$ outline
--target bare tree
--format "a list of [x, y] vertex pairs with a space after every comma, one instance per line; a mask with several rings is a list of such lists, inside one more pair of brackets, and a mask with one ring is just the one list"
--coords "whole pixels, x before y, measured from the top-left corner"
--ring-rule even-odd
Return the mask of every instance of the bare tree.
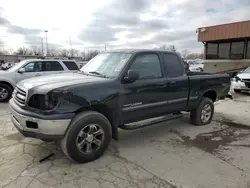
[[87, 61], [88, 61], [100, 53], [98, 50], [92, 50], [90, 51], [89, 51], [86, 53], [85, 54], [84, 60]]
[[29, 52], [29, 48], [25, 47], [21, 47], [17, 49], [15, 53], [17, 55], [31, 55], [30, 50]]
[[203, 59], [204, 58], [204, 54], [202, 53], [191, 53], [186, 57], [189, 59], [194, 59], [198, 58], [199, 59]]
[[176, 45], [169, 45], [168, 50], [172, 52], [176, 52], [177, 50], [175, 46]]
[[29, 47], [29, 53], [32, 55], [42, 55], [42, 51], [41, 47], [35, 46], [37, 45], [33, 45]]
[[68, 54], [72, 57], [78, 57], [80, 54], [79, 50], [73, 49], [68, 50], [70, 51], [70, 54]]
[[58, 55], [64, 57], [68, 57], [70, 52], [68, 51], [70, 50], [64, 49], [63, 49], [59, 51]]
[[162, 45], [158, 48], [161, 50], [168, 50], [168, 46], [167, 48], [166, 44]]
[[0, 49], [0, 55], [4, 55], [9, 53], [5, 50]]
[[57, 57], [60, 56], [60, 52], [54, 49], [52, 49], [50, 50], [48, 55], [53, 57]]
[[80, 54], [80, 56], [83, 58], [81, 59], [85, 59], [86, 54], [85, 51], [81, 51]]
[[8, 54], [13, 55], [15, 54], [13, 53], [15, 53], [13, 49], [9, 48], [11, 49], [8, 49]]
[[187, 58], [190, 53], [191, 52], [187, 49], [184, 49], [181, 53], [182, 56], [185, 60]]

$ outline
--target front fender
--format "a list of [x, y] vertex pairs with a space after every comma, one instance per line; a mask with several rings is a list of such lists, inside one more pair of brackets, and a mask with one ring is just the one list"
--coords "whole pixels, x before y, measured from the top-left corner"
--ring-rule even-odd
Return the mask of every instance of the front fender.
[[0, 82], [4, 82], [9, 83], [14, 89], [16, 85], [14, 80], [10, 79], [8, 79], [5, 77], [0, 77]]
[[57, 95], [59, 98], [60, 103], [57, 109], [55, 109], [54, 113], [70, 113], [79, 111], [79, 109], [83, 108], [87, 108], [91, 106], [91, 102], [86, 99], [83, 97], [81, 97], [70, 92], [64, 91], [59, 91], [61, 92], [55, 91], [50, 92], [48, 93], [53, 93]]

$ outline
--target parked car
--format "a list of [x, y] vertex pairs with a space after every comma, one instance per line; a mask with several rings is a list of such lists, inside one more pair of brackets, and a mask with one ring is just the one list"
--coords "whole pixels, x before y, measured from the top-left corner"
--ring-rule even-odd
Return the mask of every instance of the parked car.
[[199, 63], [194, 60], [186, 60], [186, 62], [187, 62], [189, 66], [189, 70], [195, 72], [203, 72], [203, 66], [205, 66], [201, 63]]
[[250, 91], [250, 67], [249, 67], [243, 71], [239, 73], [233, 78], [232, 83], [232, 87], [236, 93], [240, 93], [242, 91]]
[[40, 76], [54, 74], [79, 70], [79, 69], [75, 62], [71, 60], [67, 60], [41, 59], [34, 59], [32, 60], [24, 60], [20, 62], [6, 71], [0, 71], [0, 102], [4, 102], [9, 100], [11, 97], [13, 90], [18, 82], [20, 81], [28, 78]]
[[15, 62], [7, 62], [3, 64], [2, 64], [1, 68], [2, 66], [2, 70], [7, 70], [16, 64]]
[[[24, 136], [37, 138], [46, 141], [60, 140], [62, 149], [67, 156], [74, 161], [82, 163], [92, 161], [98, 158], [102, 155], [109, 145], [111, 138], [118, 139], [118, 128], [130, 130], [148, 126], [158, 122], [178, 117], [180, 111], [186, 111], [191, 112], [190, 118], [193, 124], [198, 125], [206, 125], [210, 123], [213, 117], [214, 109], [214, 102], [218, 99], [226, 97], [229, 91], [230, 85], [230, 77], [226, 74], [217, 74], [186, 72], [183, 61], [177, 53], [157, 50], [120, 50], [116, 51], [104, 52], [91, 59], [78, 73], [68, 73], [29, 79], [19, 82], [9, 103], [12, 115], [11, 118], [14, 125]], [[149, 118], [164, 116], [156, 121]], [[148, 119], [147, 123], [138, 123], [138, 121]]]

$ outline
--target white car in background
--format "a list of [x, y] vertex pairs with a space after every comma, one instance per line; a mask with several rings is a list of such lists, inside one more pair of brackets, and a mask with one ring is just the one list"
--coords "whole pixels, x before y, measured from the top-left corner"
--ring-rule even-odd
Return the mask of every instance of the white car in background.
[[232, 87], [235, 92], [238, 93], [242, 91], [250, 91], [250, 67], [249, 67], [243, 71], [239, 73], [233, 78], [232, 83]]
[[11, 97], [13, 91], [17, 83], [25, 79], [46, 75], [57, 74], [65, 72], [72, 72], [79, 71], [79, 68], [75, 62], [75, 61], [71, 60], [49, 59], [34, 59], [30, 60], [24, 60], [15, 65], [7, 70], [3, 71], [2, 69], [0, 72], [0, 102], [4, 102], [8, 101]]
[[193, 72], [202, 72], [203, 70], [204, 65], [203, 64], [198, 62], [194, 60], [186, 60], [186, 62], [187, 62], [189, 66], [189, 70]]
[[6, 70], [10, 68], [16, 64], [15, 62], [7, 62], [3, 64], [2, 64], [1, 68], [2, 66], [2, 70]]

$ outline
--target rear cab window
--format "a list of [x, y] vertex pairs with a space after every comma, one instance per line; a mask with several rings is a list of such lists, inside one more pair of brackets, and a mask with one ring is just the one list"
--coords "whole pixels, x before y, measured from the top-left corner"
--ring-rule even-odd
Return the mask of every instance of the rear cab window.
[[164, 65], [167, 75], [167, 77], [177, 77], [183, 75], [183, 67], [180, 61], [180, 60], [177, 55], [169, 53], [164, 53], [163, 55], [163, 59]]
[[79, 68], [74, 61], [62, 61], [65, 66], [70, 70], [79, 70]]

